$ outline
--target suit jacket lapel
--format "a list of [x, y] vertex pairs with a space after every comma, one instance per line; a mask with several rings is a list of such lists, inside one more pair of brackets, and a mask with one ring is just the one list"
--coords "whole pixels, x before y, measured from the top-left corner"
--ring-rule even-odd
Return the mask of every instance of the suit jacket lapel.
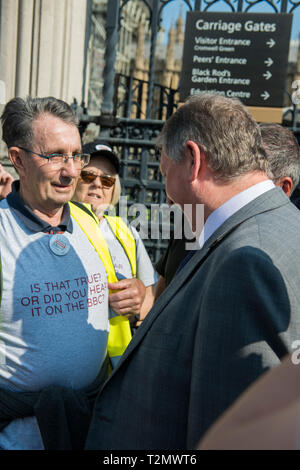
[[281, 188], [274, 188], [258, 197], [234, 214], [218, 228], [206, 242], [201, 249], [199, 249], [189, 261], [175, 277], [162, 295], [158, 299], [135, 334], [133, 339], [129, 344], [125, 352], [121, 358], [118, 365], [115, 370], [119, 367], [140, 342], [145, 335], [156, 318], [170, 301], [187, 280], [201, 265], [219, 243], [242, 223], [254, 216], [259, 214], [276, 208], [289, 203], [289, 200], [283, 192]]

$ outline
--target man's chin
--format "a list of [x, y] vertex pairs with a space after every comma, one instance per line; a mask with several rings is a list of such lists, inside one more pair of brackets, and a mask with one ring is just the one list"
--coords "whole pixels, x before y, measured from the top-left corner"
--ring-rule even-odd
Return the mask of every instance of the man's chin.
[[63, 205], [68, 202], [73, 198], [74, 193], [74, 189], [72, 188], [68, 189], [70, 190], [59, 191], [55, 191], [55, 194], [53, 194], [52, 201], [58, 205], [59, 206]]

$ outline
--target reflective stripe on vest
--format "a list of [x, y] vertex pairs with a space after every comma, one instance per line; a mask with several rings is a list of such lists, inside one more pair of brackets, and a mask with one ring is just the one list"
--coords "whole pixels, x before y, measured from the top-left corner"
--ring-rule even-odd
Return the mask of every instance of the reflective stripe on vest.
[[[118, 240], [121, 244], [126, 254], [131, 266], [132, 276], [135, 277], [137, 272], [136, 249], [136, 242], [133, 235], [131, 231], [121, 217], [115, 216], [110, 216], [104, 215], [104, 219], [105, 218], [113, 233]], [[88, 211], [88, 215], [92, 217], [95, 221], [97, 225], [99, 225], [99, 221], [97, 217], [94, 213], [92, 209], [92, 205], [87, 203], [80, 203], [72, 202], [73, 207], [75, 205]]]
[[[104, 216], [112, 231], [121, 244], [126, 254], [131, 266], [132, 276], [135, 277], [137, 269], [136, 258], [136, 243], [132, 233], [124, 221], [120, 217]], [[118, 343], [117, 338], [119, 334], [117, 328], [117, 324], [115, 325], [116, 320], [114, 320], [119, 318], [115, 317], [110, 320], [110, 326], [111, 330], [109, 338], [111, 351], [110, 357], [111, 361], [113, 367], [115, 367], [120, 357], [114, 347], [114, 345]], [[130, 338], [127, 338], [128, 344], [131, 339], [131, 329], [130, 331]], [[113, 336], [116, 335], [116, 338]]]
[[[106, 240], [103, 235], [93, 214], [88, 214], [79, 206], [71, 202], [69, 203], [71, 214], [72, 216], [86, 235], [98, 254], [106, 270], [108, 282], [118, 282]], [[108, 354], [112, 361], [112, 363], [123, 354], [132, 337], [129, 321], [127, 317], [118, 315], [109, 319], [110, 329], [108, 337], [108, 344], [107, 346]], [[84, 207], [88, 207], [85, 203]], [[130, 231], [132, 239], [133, 237]]]

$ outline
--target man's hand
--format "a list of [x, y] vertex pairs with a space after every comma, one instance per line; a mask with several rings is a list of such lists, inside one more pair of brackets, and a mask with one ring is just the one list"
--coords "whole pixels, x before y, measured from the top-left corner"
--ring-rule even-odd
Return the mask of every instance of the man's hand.
[[14, 179], [6, 170], [5, 171], [3, 167], [0, 163], [0, 200], [6, 198], [7, 195], [11, 192], [12, 188], [11, 186]]
[[141, 309], [145, 296], [146, 292], [146, 287], [141, 280], [134, 278], [129, 279], [123, 279], [120, 281], [113, 283], [108, 283], [108, 288], [111, 290], [117, 290], [118, 292], [109, 295], [109, 306], [113, 309], [115, 313], [122, 315], [137, 315], [140, 313]]

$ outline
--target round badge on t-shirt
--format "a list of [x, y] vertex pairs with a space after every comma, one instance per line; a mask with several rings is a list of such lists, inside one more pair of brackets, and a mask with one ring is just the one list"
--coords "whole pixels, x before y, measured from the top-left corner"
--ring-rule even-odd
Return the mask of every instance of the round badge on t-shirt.
[[49, 246], [51, 251], [55, 254], [59, 256], [63, 256], [67, 254], [70, 248], [70, 243], [68, 239], [63, 235], [60, 234], [50, 235]]

